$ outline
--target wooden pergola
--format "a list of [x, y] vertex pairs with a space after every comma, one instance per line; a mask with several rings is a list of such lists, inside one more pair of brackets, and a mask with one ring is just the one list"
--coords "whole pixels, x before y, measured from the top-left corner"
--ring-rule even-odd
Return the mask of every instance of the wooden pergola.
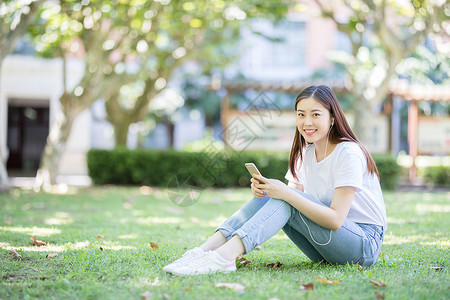
[[409, 178], [412, 182], [417, 176], [416, 158], [418, 154], [418, 138], [419, 110], [418, 103], [421, 101], [428, 101], [437, 102], [439, 101], [450, 102], [450, 86], [438, 85], [418, 85], [410, 84], [405, 81], [395, 81], [390, 88], [390, 93], [397, 96], [410, 103], [408, 111], [408, 134], [409, 154], [412, 158], [412, 165], [409, 170]]
[[[408, 83], [406, 80], [393, 80], [390, 85], [388, 95], [389, 97], [397, 96], [410, 103], [408, 111], [408, 134], [409, 154], [412, 158], [412, 165], [409, 171], [409, 177], [410, 181], [414, 181], [417, 175], [416, 158], [418, 154], [418, 141], [417, 137], [418, 133], [419, 114], [418, 103], [421, 101], [439, 101], [450, 102], [450, 86], [438, 85], [416, 85]], [[223, 128], [226, 128], [231, 107], [231, 96], [233, 93], [242, 92], [246, 90], [253, 90], [261, 92], [268, 91], [274, 91], [286, 93], [298, 93], [306, 87], [313, 85], [326, 85], [332, 87], [335, 92], [347, 91], [346, 90], [343, 80], [313, 80], [289, 82], [272, 82], [254, 81], [242, 80], [244, 81], [223, 82], [217, 81], [211, 85], [210, 89], [217, 90], [223, 87], [227, 91], [222, 102], [221, 113], [221, 117]]]

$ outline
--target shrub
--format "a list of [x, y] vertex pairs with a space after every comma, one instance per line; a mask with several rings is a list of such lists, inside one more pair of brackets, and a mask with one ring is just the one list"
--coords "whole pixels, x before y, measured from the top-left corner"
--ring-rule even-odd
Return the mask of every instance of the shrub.
[[250, 182], [250, 176], [244, 166], [245, 162], [254, 162], [264, 176], [283, 179], [287, 168], [287, 155], [283, 153], [251, 152], [244, 152], [227, 154], [223, 152], [187, 152], [144, 150], [131, 150], [119, 148], [118, 149], [108, 150], [91, 149], [87, 156], [89, 174], [95, 184], [140, 184], [156, 186], [177, 186], [185, 184], [203, 187], [213, 186], [217, 187], [248, 186]]
[[380, 176], [380, 183], [382, 188], [386, 190], [392, 190], [396, 187], [400, 177], [401, 167], [397, 163], [395, 157], [390, 154], [373, 154], [373, 158], [377, 166], [378, 171]]
[[425, 176], [428, 180], [430, 182], [433, 184], [438, 185], [450, 186], [450, 166], [434, 166], [430, 167], [425, 168]]
[[[189, 152], [146, 150], [132, 150], [121, 148], [110, 150], [91, 149], [87, 156], [89, 174], [95, 184], [126, 184], [174, 187], [182, 185], [191, 185], [199, 187], [219, 187], [250, 186], [250, 176], [244, 166], [245, 162], [254, 162], [265, 177], [276, 178], [283, 180], [288, 167], [289, 154], [285, 152], [261, 152], [252, 151], [225, 153], [227, 152]], [[396, 186], [400, 169], [393, 157], [389, 155], [378, 155], [373, 157], [377, 165], [380, 175], [382, 188], [392, 189]]]

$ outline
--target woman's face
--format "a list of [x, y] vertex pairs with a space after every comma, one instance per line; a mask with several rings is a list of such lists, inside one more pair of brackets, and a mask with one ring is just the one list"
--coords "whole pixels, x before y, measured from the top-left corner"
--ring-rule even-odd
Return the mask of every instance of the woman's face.
[[331, 124], [331, 119], [329, 111], [320, 103], [313, 98], [305, 98], [298, 102], [296, 110], [297, 114], [296, 121], [296, 125], [300, 133], [308, 143], [314, 143], [319, 146], [325, 145], [327, 137]]

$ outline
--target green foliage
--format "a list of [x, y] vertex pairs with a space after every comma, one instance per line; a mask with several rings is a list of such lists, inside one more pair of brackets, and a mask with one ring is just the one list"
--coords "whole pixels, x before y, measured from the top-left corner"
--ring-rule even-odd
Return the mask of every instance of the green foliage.
[[434, 166], [430, 167], [425, 168], [425, 177], [432, 183], [438, 185], [450, 186], [450, 166]]
[[[200, 187], [226, 187], [245, 186], [249, 185], [250, 176], [244, 166], [245, 162], [252, 162], [256, 164], [262, 174], [266, 177], [283, 180], [288, 167], [289, 153], [277, 152], [233, 152], [229, 154], [225, 152], [189, 152], [142, 150], [130, 150], [123, 148], [119, 148], [111, 150], [92, 149], [87, 153], [89, 174], [95, 184], [122, 184], [178, 187], [182, 183]], [[380, 174], [382, 189], [394, 189], [398, 181], [400, 169], [394, 157], [390, 155], [376, 155], [374, 158]]]
[[287, 167], [286, 155], [262, 152], [244, 152], [227, 154], [223, 152], [180, 152], [176, 151], [130, 150], [123, 148], [119, 148], [112, 150], [103, 150], [93, 149], [88, 152], [88, 166], [89, 174], [95, 184], [141, 184], [155, 186], [177, 186], [184, 183], [195, 186], [204, 187], [214, 186], [216, 187], [249, 186], [251, 176], [243, 165], [247, 162], [254, 162], [264, 176], [274, 178], [284, 178]]
[[382, 189], [393, 190], [396, 186], [399, 180], [400, 175], [401, 171], [401, 167], [397, 163], [396, 158], [389, 154], [374, 154], [373, 158], [377, 166], [379, 172], [381, 185]]

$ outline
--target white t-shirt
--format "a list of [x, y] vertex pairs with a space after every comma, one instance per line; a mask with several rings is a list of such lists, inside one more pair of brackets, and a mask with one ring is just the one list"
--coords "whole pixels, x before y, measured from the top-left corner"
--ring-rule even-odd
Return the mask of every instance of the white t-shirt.
[[299, 180], [295, 179], [289, 169], [285, 178], [290, 181], [303, 186], [305, 192], [329, 207], [332, 201], [334, 190], [339, 187], [350, 186], [356, 188], [354, 199], [348, 214], [347, 218], [358, 223], [364, 223], [381, 225], [386, 232], [387, 226], [385, 205], [380, 185], [376, 174], [368, 174], [366, 158], [364, 153], [357, 143], [351, 142], [341, 142], [336, 147], [331, 154], [321, 161], [317, 162], [315, 151], [315, 144], [310, 144], [304, 149], [303, 156], [303, 162], [296, 173]]

